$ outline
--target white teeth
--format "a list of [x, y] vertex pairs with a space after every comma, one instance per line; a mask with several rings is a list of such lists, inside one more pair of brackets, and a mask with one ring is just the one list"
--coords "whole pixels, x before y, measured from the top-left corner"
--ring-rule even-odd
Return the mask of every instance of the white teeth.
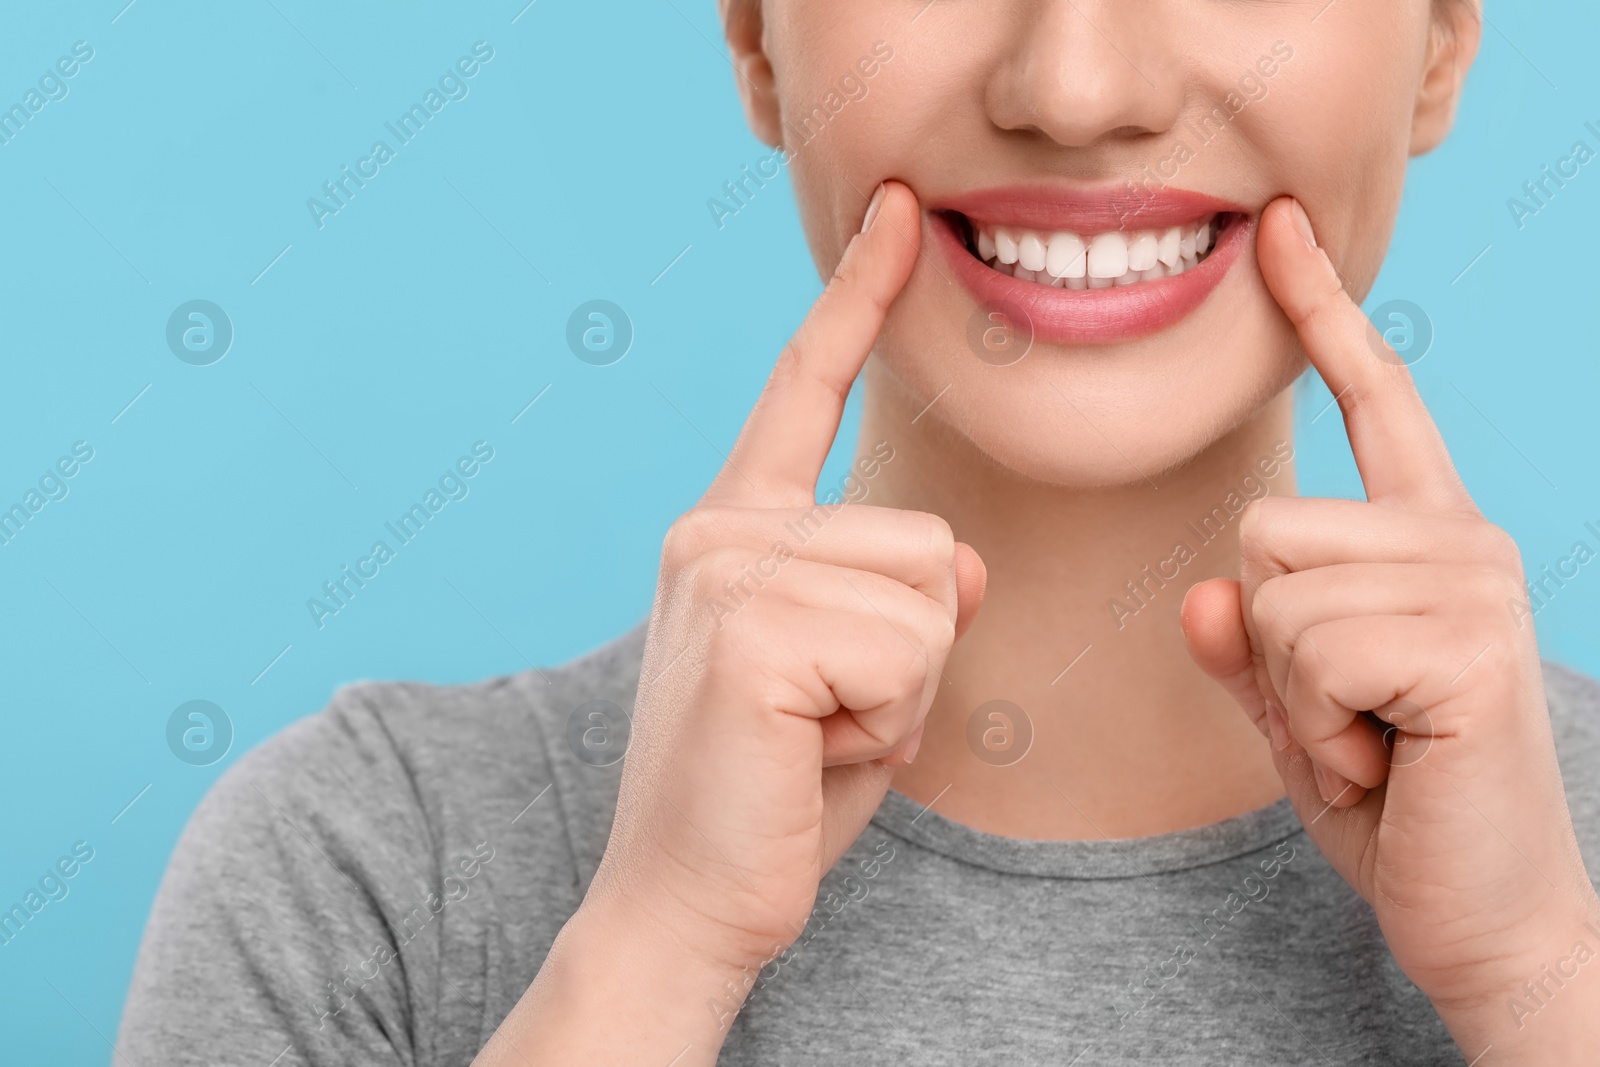
[[1128, 270], [1142, 272], [1150, 270], [1157, 264], [1158, 240], [1155, 233], [1147, 231], [1137, 234], [1128, 241]]
[[1031, 232], [1022, 235], [1018, 241], [1019, 261], [1023, 268], [1036, 273], [1044, 270], [1046, 262], [1046, 246], [1040, 236]]
[[1087, 265], [1086, 247], [1078, 235], [1068, 232], [1057, 232], [1051, 235], [1048, 245], [1046, 264], [1046, 269], [1051, 275], [1069, 279], [1086, 277]]
[[1099, 289], [1161, 280], [1194, 268], [1213, 248], [1219, 226], [1216, 215], [1187, 226], [1173, 226], [1157, 230], [1113, 231], [1086, 236], [1068, 231], [1046, 233], [1018, 228], [974, 226], [976, 251], [988, 266], [1025, 282], [1074, 290]]
[[1090, 278], [1116, 279], [1129, 271], [1127, 238], [1121, 232], [1110, 232], [1097, 235], [1092, 239], [1088, 250], [1087, 267]]
[[1018, 248], [1017, 243], [1010, 231], [1004, 228], [997, 227], [994, 232], [994, 238], [996, 249], [996, 253], [1001, 263], [1009, 265], [1018, 262]]
[[1181, 258], [1180, 246], [1181, 240], [1181, 229], [1175, 226], [1169, 228], [1162, 232], [1158, 240], [1157, 259], [1168, 268], [1175, 266]]

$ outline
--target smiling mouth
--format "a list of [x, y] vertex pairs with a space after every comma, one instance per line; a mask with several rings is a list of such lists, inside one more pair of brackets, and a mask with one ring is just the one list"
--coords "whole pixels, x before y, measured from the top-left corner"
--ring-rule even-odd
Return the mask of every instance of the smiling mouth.
[[1062, 230], [1038, 230], [977, 220], [954, 210], [946, 216], [971, 255], [995, 272], [1040, 286], [1073, 290], [1090, 290], [1143, 285], [1179, 276], [1205, 262], [1227, 231], [1244, 217], [1236, 212], [1208, 212], [1186, 223], [1147, 229], [1120, 229], [1091, 233]]
[[999, 309], [1042, 342], [1069, 346], [1117, 344], [1152, 336], [1178, 324], [1200, 307], [1232, 271], [1252, 242], [1257, 217], [1247, 207], [1196, 191], [1170, 188], [1150, 190], [1112, 184], [1072, 185], [1033, 183], [971, 190], [946, 199], [930, 198], [927, 214], [933, 238], [955, 277], [975, 300], [978, 312], [986, 316]]

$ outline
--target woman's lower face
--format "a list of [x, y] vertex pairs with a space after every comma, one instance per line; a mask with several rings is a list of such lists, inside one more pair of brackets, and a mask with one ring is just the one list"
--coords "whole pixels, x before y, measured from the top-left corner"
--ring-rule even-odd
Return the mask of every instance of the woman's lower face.
[[1109, 484], [1179, 464], [1257, 416], [1305, 367], [1304, 357], [1255, 265], [1254, 232], [1264, 206], [1285, 193], [1301, 200], [1352, 295], [1364, 296], [1381, 264], [1398, 206], [1437, 14], [1429, 0], [1150, 0], [1141, 3], [1058, 0], [933, 1], [765, 0], [762, 45], [772, 70], [774, 109], [767, 122], [784, 147], [810, 245], [822, 274], [830, 273], [881, 179], [909, 184], [922, 206], [921, 256], [879, 339], [877, 379], [914, 412], [940, 396], [931, 413], [1001, 465], [1025, 476], [1066, 486]]

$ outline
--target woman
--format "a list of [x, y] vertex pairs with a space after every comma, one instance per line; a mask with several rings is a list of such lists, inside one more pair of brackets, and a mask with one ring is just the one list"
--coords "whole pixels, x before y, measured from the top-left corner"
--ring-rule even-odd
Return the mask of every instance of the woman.
[[[668, 534], [650, 623], [563, 668], [466, 687], [360, 686], [239, 763], [196, 813], [158, 900], [125, 1017], [121, 1049], [141, 1063], [972, 1063], [1579, 1063], [1600, 1041], [1600, 908], [1588, 870], [1600, 840], [1596, 682], [1539, 662], [1518, 552], [1473, 506], [1405, 369], [1356, 308], [1382, 262], [1409, 157], [1441, 142], [1479, 39], [1478, 11], [1465, 0], [861, 4], [850, 0], [724, 0], [723, 18], [748, 121], [785, 155], [818, 268], [834, 278], [784, 353], [716, 482]], [[1369, 501], [1293, 499], [1290, 388], [1308, 359], [1338, 399]], [[851, 384], [865, 366], [865, 409], [852, 476], [816, 507], [817, 481]]]

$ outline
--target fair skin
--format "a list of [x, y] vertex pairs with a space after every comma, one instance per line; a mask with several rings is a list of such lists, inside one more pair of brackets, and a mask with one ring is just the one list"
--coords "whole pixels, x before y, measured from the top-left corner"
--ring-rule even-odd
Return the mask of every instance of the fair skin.
[[[728, 1024], [708, 1012], [801, 931], [821, 878], [855, 839], [891, 785], [947, 817], [997, 835], [1062, 839], [1143, 836], [1207, 824], [1289, 797], [1317, 848], [1372, 908], [1399, 966], [1428, 995], [1468, 1062], [1578, 1064], [1600, 1040], [1600, 988], [1574, 985], [1521, 1030], [1504, 1009], [1507, 992], [1569, 949], [1600, 906], [1577, 850], [1553, 750], [1532, 626], [1506, 607], [1526, 596], [1516, 546], [1473, 506], [1404, 365], [1376, 339], [1357, 306], [1383, 259], [1408, 158], [1445, 135], [1479, 32], [1470, 4], [1383, 0], [1269, 4], [938, 4], [924, 10], [837, 0], [725, 4], [729, 41], [752, 128], [774, 145], [877, 40], [896, 48], [865, 96], [789, 163], [812, 251], [832, 281], [781, 356], [721, 475], [667, 538], [613, 834], [596, 879], [536, 979], [475, 1062], [714, 1063]], [[1176, 184], [1241, 205], [1249, 247], [1199, 307], [1152, 334], [1103, 346], [1042, 343], [1011, 367], [974, 360], [965, 336], [976, 305], [932, 248], [933, 205], [985, 185], [1033, 180], [1094, 189], [1157, 156], [1276, 40], [1296, 49], [1266, 93], [1184, 166]], [[1290, 385], [1308, 360], [1338, 400], [1368, 500], [1298, 499], [1286, 472], [1135, 618], [1118, 627], [1105, 603], [1292, 433]], [[849, 387], [866, 368], [861, 459], [881, 440], [894, 448], [865, 501], [840, 509], [803, 545], [783, 531], [809, 512]], [[966, 733], [972, 709], [999, 695], [1025, 708], [1036, 734], [1027, 758], [1002, 768], [975, 758]], [[713, 609], [725, 588], [782, 541], [795, 556], [731, 617]]]

